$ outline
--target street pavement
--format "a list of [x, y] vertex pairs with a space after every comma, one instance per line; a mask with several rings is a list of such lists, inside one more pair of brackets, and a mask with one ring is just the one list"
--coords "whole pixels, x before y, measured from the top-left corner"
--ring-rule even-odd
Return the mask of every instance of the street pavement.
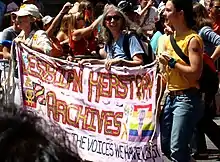
[[[214, 145], [208, 138], [207, 136], [206, 138], [208, 149], [209, 155], [208, 159], [195, 160], [198, 162], [220, 162], [220, 151], [218, 151], [218, 150]], [[216, 117], [214, 120], [220, 127], [220, 117]], [[164, 158], [164, 162], [170, 162], [165, 156]]]

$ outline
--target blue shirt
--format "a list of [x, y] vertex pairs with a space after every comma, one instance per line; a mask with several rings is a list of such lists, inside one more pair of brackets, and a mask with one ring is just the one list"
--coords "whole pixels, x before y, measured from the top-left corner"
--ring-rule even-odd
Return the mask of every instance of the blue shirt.
[[[106, 45], [105, 44], [104, 49], [107, 54], [107, 58], [112, 59], [116, 58], [120, 58], [124, 59], [129, 60], [129, 58], [125, 53], [125, 52], [123, 48], [124, 34], [121, 34], [118, 40], [111, 45], [112, 46]], [[144, 52], [139, 42], [135, 36], [131, 36], [130, 38], [129, 36], [129, 44], [130, 56], [131, 54], [130, 58], [132, 58], [137, 54], [143, 54]]]
[[159, 31], [157, 31], [153, 36], [150, 41], [150, 44], [152, 48], [154, 54], [156, 54], [158, 46], [158, 40], [161, 35], [162, 37], [162, 33]]
[[6, 6], [1, 0], [0, 3], [0, 29], [2, 25], [2, 22], [4, 15], [6, 7]]
[[219, 46], [220, 44], [220, 36], [216, 33], [214, 32], [212, 28], [208, 26], [205, 26], [199, 30], [199, 34], [201, 37], [204, 43], [204, 47], [205, 53], [209, 55], [210, 56], [212, 55], [216, 48], [216, 46]]

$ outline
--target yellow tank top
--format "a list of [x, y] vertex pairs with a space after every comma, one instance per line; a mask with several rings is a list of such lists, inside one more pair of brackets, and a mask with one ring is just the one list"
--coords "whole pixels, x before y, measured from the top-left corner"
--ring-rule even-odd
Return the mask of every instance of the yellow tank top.
[[[194, 79], [193, 79], [189, 76], [182, 74], [175, 69], [176, 68], [172, 69], [168, 67], [166, 68], [167, 74], [168, 88], [170, 91], [181, 90], [182, 90], [194, 87], [198, 87], [198, 81]], [[203, 47], [203, 42], [202, 40], [196, 32], [192, 30], [190, 30], [190, 31], [181, 36], [175, 37], [175, 34], [174, 36], [176, 41], [178, 45], [182, 50], [185, 55], [188, 56], [188, 46], [189, 42], [192, 38], [192, 37], [196, 38], [199, 42], [200, 46]], [[175, 52], [170, 42], [170, 37], [166, 40], [165, 44], [165, 48], [166, 52], [168, 52], [172, 58], [173, 58], [179, 63], [184, 64], [182, 65], [187, 65]]]

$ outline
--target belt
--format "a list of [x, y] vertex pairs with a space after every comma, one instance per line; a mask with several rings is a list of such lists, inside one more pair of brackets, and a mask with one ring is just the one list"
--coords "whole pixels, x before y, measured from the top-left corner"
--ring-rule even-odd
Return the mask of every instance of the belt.
[[170, 91], [168, 94], [171, 96], [176, 96], [186, 94], [197, 94], [199, 91], [199, 89], [195, 88], [190, 88], [188, 89], [182, 90]]

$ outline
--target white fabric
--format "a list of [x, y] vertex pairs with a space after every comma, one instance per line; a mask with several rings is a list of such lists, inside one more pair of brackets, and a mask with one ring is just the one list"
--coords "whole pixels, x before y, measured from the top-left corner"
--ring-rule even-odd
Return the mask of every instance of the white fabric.
[[[19, 63], [19, 72], [21, 80], [21, 93], [23, 96], [24, 110], [31, 111], [42, 117], [48, 122], [53, 121], [54, 125], [59, 124], [60, 128], [66, 131], [66, 136], [70, 141], [70, 145], [65, 145], [72, 151], [76, 150], [71, 144], [75, 145], [80, 157], [84, 159], [99, 162], [153, 162], [162, 162], [162, 154], [160, 150], [160, 145], [159, 126], [157, 122], [157, 106], [156, 102], [157, 96], [157, 78], [156, 74], [157, 68], [156, 62], [144, 67], [112, 67], [111, 71], [107, 71], [103, 65], [86, 65], [82, 68], [76, 64], [55, 58], [50, 57], [32, 50], [25, 46], [21, 45], [18, 55], [20, 60]], [[141, 156], [135, 156], [137, 152]], [[57, 138], [56, 133], [53, 137]]]
[[51, 22], [53, 19], [54, 18], [48, 15], [44, 17], [43, 16], [42, 21], [44, 26]]

